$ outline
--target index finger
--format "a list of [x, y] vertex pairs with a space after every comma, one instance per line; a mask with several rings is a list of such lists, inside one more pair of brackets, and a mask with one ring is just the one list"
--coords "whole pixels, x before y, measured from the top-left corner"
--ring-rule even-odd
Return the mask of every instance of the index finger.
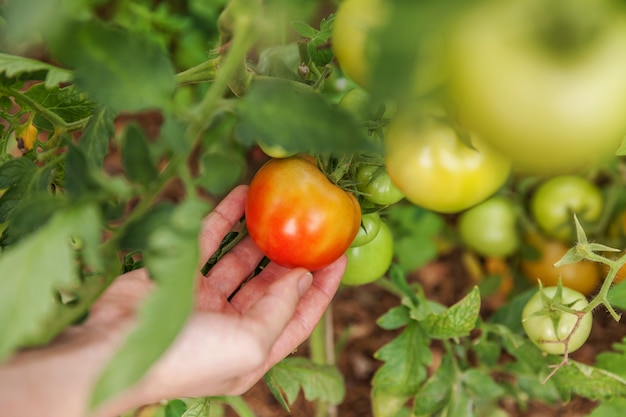
[[199, 252], [201, 265], [203, 265], [208, 259], [219, 247], [222, 241], [225, 236], [241, 218], [244, 214], [248, 188], [248, 185], [240, 185], [231, 190], [217, 206], [203, 219], [199, 235]]

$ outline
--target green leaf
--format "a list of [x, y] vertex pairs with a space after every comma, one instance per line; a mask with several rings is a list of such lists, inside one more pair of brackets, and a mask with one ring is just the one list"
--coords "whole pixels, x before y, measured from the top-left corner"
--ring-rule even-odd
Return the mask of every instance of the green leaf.
[[423, 323], [430, 337], [437, 339], [446, 339], [467, 336], [471, 330], [475, 328], [476, 323], [480, 309], [481, 302], [478, 287], [474, 287], [473, 290], [458, 302], [442, 313], [429, 315]]
[[277, 398], [284, 406], [294, 403], [301, 388], [304, 393], [305, 398], [310, 401], [318, 399], [333, 404], [340, 404], [345, 394], [345, 388], [342, 375], [336, 366], [315, 363], [305, 357], [288, 357], [281, 361], [269, 370], [265, 377], [265, 381], [274, 393], [284, 392], [286, 399], [286, 404], [281, 394]]
[[149, 247], [144, 253], [145, 262], [151, 278], [158, 284], [155, 290], [140, 308], [137, 327], [130, 335], [100, 376], [92, 395], [92, 405], [98, 405], [137, 382], [157, 359], [161, 356], [174, 340], [184, 325], [193, 308], [195, 282], [198, 272], [198, 240], [197, 235], [202, 219], [206, 213], [206, 205], [198, 200], [184, 200], [174, 211], [169, 222], [162, 224], [153, 231], [149, 239]]
[[455, 376], [453, 364], [451, 356], [448, 354], [443, 357], [441, 364], [434, 373], [419, 390], [414, 399], [413, 415], [417, 416], [428, 415], [432, 415], [443, 407], [448, 402], [452, 386], [453, 387]]
[[75, 69], [75, 81], [77, 86], [84, 91], [94, 100], [103, 105], [119, 111], [137, 111], [149, 108], [167, 108], [175, 87], [174, 70], [165, 51], [157, 44], [143, 35], [107, 26], [96, 21], [89, 22], [76, 22], [68, 27], [53, 51], [57, 58]]
[[443, 218], [437, 214], [411, 204], [396, 204], [386, 209], [386, 218], [394, 236], [394, 254], [401, 267], [407, 271], [412, 271], [435, 259], [439, 252], [434, 238], [444, 230]]
[[[42, 335], [46, 334], [45, 321], [55, 309], [57, 301], [54, 296], [56, 290], [76, 283], [80, 273], [76, 267], [76, 251], [72, 248], [70, 240], [80, 239], [84, 248], [96, 248], [100, 239], [100, 218], [97, 209], [90, 205], [74, 205], [57, 212], [51, 220], [36, 233], [25, 238], [15, 245], [3, 251], [0, 257], [0, 322], [2, 333], [0, 340], [0, 361], [5, 358], [15, 349], [25, 344], [40, 342]], [[86, 257], [95, 271], [100, 268], [96, 256], [90, 255]]]
[[376, 372], [372, 381], [373, 386], [378, 388], [385, 392], [401, 395], [412, 396], [416, 394], [426, 377], [426, 366], [430, 364], [432, 358], [429, 346], [429, 340], [425, 332], [417, 322], [411, 322], [398, 336], [375, 353], [376, 358], [385, 362]]
[[464, 390], [473, 398], [475, 402], [491, 402], [496, 400], [500, 397], [504, 395], [504, 390], [489, 374], [487, 370], [474, 368], [475, 369], [469, 369], [462, 374], [461, 378]]
[[192, 403], [188, 407], [182, 417], [209, 417], [211, 408], [211, 402], [210, 398], [206, 397], [201, 397], [203, 398], [198, 398], [194, 399]]
[[519, 333], [523, 333], [522, 320], [522, 312], [524, 307], [530, 298], [536, 293], [537, 289], [534, 287], [516, 296], [507, 303], [501, 307], [488, 319], [490, 323], [500, 324], [508, 328], [513, 332]]
[[311, 38], [315, 37], [318, 32], [317, 30], [305, 22], [300, 21], [296, 21], [291, 23], [292, 26], [297, 33], [302, 36], [307, 38]]
[[594, 367], [574, 361], [570, 360], [569, 365], [561, 368], [553, 376], [560, 390], [570, 392], [594, 400], [605, 399], [613, 397], [622, 397], [626, 396], [626, 379], [610, 371]]
[[377, 324], [382, 328], [386, 330], [392, 330], [400, 328], [405, 326], [409, 323], [411, 319], [410, 315], [410, 311], [405, 305], [399, 305], [391, 308], [382, 316], [377, 320]]
[[47, 88], [55, 87], [62, 83], [71, 82], [73, 75], [72, 71], [62, 69], [46, 63], [32, 59], [19, 56], [0, 53], [0, 73], [4, 73], [7, 77], [12, 78], [25, 73], [31, 73], [41, 71], [46, 71], [45, 86]]
[[626, 379], [626, 338], [620, 343], [613, 344], [613, 351], [600, 353], [596, 359], [596, 367], [613, 372], [625, 379]]
[[626, 281], [622, 281], [614, 285], [609, 289], [608, 296], [608, 300], [611, 306], [622, 310], [626, 310]]
[[82, 149], [72, 144], [68, 144], [68, 148], [66, 152], [66, 158], [64, 184], [63, 185], [67, 195], [72, 199], [77, 200], [85, 195], [97, 193], [101, 190], [100, 184], [95, 180], [93, 170], [94, 167], [90, 166], [88, 161]]
[[246, 95], [238, 104], [238, 111], [240, 122], [236, 130], [236, 135], [243, 144], [250, 145], [261, 142], [269, 146], [278, 145], [287, 151], [318, 152], [335, 152], [372, 151], [378, 149], [373, 141], [367, 137], [366, 133], [346, 111], [334, 108], [323, 96], [304, 84], [292, 81], [263, 79], [255, 81]]
[[182, 417], [187, 410], [187, 406], [185, 402], [180, 399], [173, 399], [175, 400], [168, 401], [165, 407], [165, 417]]
[[[63, 88], [55, 87], [47, 87], [42, 83], [36, 84], [29, 88], [25, 94], [34, 101], [61, 117], [66, 122], [71, 123], [86, 118], [91, 115], [95, 108], [94, 104], [85, 97], [84, 93], [78, 90], [72, 85]], [[35, 123], [39, 128], [49, 130], [54, 130], [54, 126], [46, 119], [42, 115], [35, 117]]]
[[78, 142], [78, 147], [82, 150], [86, 157], [88, 164], [95, 167], [102, 167], [104, 158], [108, 154], [109, 148], [109, 142], [115, 132], [115, 127], [114, 122], [116, 114], [111, 110], [107, 108], [98, 108], [90, 118]]
[[623, 417], [626, 406], [626, 398], [621, 398], [612, 398], [602, 402], [587, 416], [589, 417]]
[[371, 398], [373, 417], [400, 417], [405, 409], [406, 411], [405, 405], [410, 396], [404, 395], [400, 395], [386, 391], [375, 385], [371, 391]]
[[0, 189], [5, 189], [17, 184], [20, 180], [26, 176], [30, 176], [36, 171], [36, 166], [29, 158], [13, 158], [0, 166]]
[[37, 230], [49, 221], [57, 211], [67, 206], [67, 200], [49, 195], [38, 195], [20, 200], [12, 212], [6, 228], [2, 232], [0, 239], [0, 247], [7, 247], [15, 244], [21, 239], [27, 236]]
[[240, 183], [247, 167], [247, 163], [243, 155], [235, 150], [230, 149], [205, 152], [200, 159], [200, 174], [197, 180], [199, 184], [211, 194], [222, 195], [229, 191], [236, 185]]
[[150, 148], [144, 131], [137, 123], [130, 123], [125, 129], [122, 139], [121, 154], [121, 159], [127, 178], [144, 186], [151, 184], [158, 176], [158, 171], [150, 153]]
[[34, 163], [23, 157], [9, 161], [0, 167], [0, 174], [6, 174], [6, 177], [0, 180], [5, 185], [9, 187], [0, 197], [0, 223], [6, 222], [12, 215], [13, 211], [21, 202], [30, 197], [42, 193], [47, 192], [51, 179], [52, 171], [49, 167], [38, 168]]
[[147, 213], [139, 218], [129, 222], [120, 239], [119, 248], [131, 251], [136, 250], [143, 251], [147, 249], [149, 245], [151, 232], [159, 227], [160, 225], [169, 223], [175, 206], [169, 202], [160, 202], [152, 207]]

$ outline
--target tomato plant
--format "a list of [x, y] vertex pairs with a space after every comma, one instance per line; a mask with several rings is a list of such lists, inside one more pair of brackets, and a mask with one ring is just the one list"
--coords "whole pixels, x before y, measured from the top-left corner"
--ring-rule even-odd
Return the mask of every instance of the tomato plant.
[[379, 230], [375, 237], [370, 241], [360, 246], [353, 246], [348, 249], [346, 253], [348, 259], [346, 269], [342, 279], [342, 283], [348, 285], [361, 285], [369, 283], [381, 278], [390, 267], [393, 257], [393, 238], [390, 229], [384, 221], [381, 221]]
[[530, 210], [535, 221], [546, 234], [564, 240], [572, 239], [574, 235], [574, 222], [573, 215], [576, 214], [581, 222], [591, 223], [599, 219], [604, 207], [604, 199], [601, 190], [592, 181], [580, 176], [565, 175], [552, 178], [540, 184], [531, 197]]
[[[626, 80], [619, 69], [626, 64], [626, 12], [613, 2], [587, 2], [563, 1], [557, 6], [550, 2], [516, 0], [504, 2], [487, 0], [475, 3], [463, 11], [450, 32], [448, 45], [449, 91], [464, 122], [479, 133], [485, 140], [512, 160], [514, 168], [524, 173], [549, 174], [570, 173], [601, 163], [615, 152], [626, 131], [626, 120], [620, 110], [626, 105]], [[542, 24], [537, 24], [535, 16], [543, 16]]]
[[522, 323], [525, 331], [532, 342], [545, 352], [555, 354], [571, 353], [580, 348], [588, 339], [592, 326], [592, 315], [589, 311], [580, 318], [576, 314], [560, 310], [559, 307], [567, 307], [573, 310], [581, 310], [588, 305], [588, 301], [582, 293], [566, 287], [552, 287], [543, 287], [529, 299], [522, 312]]
[[361, 163], [357, 169], [356, 176], [356, 184], [358, 191], [360, 191], [365, 199], [375, 204], [382, 205], [389, 205], [394, 204], [404, 198], [404, 194], [398, 189], [392, 181], [383, 165], [372, 165], [365, 163]]
[[432, 115], [409, 111], [393, 119], [386, 134], [385, 151], [385, 162], [388, 173], [393, 182], [409, 201], [430, 210], [447, 213], [457, 212], [468, 208], [484, 200], [496, 192], [505, 182], [509, 175], [509, 162], [494, 151], [477, 136], [471, 136], [471, 147], [460, 139], [456, 131], [449, 125]]
[[310, 270], [317, 270], [332, 263], [342, 255], [353, 241], [358, 232], [361, 219], [360, 207], [354, 196], [330, 182], [311, 159], [297, 156], [289, 158], [270, 160], [258, 170], [250, 184], [246, 208], [246, 223], [249, 235], [264, 253], [273, 261], [282, 266], [289, 267], [303, 267]]
[[529, 248], [530, 253], [520, 259], [520, 269], [529, 281], [537, 285], [537, 280], [541, 280], [542, 284], [546, 286], [556, 286], [560, 278], [564, 286], [587, 295], [592, 294], [598, 287], [601, 277], [599, 265], [589, 261], [584, 261], [554, 267], [555, 263], [563, 257], [570, 248], [560, 241], [546, 238], [536, 233], [525, 237], [525, 243]]
[[458, 230], [463, 243], [481, 255], [488, 257], [505, 257], [511, 255], [519, 249], [519, 239], [517, 227], [517, 217], [513, 202], [503, 196], [494, 196], [462, 213], [458, 220]]

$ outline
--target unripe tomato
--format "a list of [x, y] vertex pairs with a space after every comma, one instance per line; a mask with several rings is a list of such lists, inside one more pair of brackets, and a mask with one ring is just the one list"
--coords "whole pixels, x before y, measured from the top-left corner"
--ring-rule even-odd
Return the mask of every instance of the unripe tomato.
[[626, 131], [626, 119], [623, 114], [626, 103], [626, 77], [622, 74], [626, 63], [626, 12], [618, 1], [568, 0], [557, 3], [540, 0], [485, 0], [471, 3], [450, 30], [447, 47], [449, 91], [465, 124], [477, 132], [490, 144], [511, 159], [515, 170], [530, 174], [553, 175], [578, 172], [583, 169], [601, 163], [615, 153]]
[[356, 174], [356, 185], [358, 190], [362, 193], [364, 198], [375, 204], [382, 205], [390, 205], [395, 203], [404, 198], [404, 194], [395, 186], [388, 174], [384, 166], [371, 165], [363, 163], [358, 168]]
[[381, 220], [378, 212], [371, 212], [373, 213], [362, 214], [361, 219], [361, 225], [357, 234], [355, 238], [351, 244], [351, 247], [361, 246], [371, 241], [378, 233], [380, 229]]
[[530, 211], [535, 221], [547, 235], [563, 240], [569, 240], [575, 237], [575, 225], [573, 217], [574, 212], [582, 222], [592, 222], [600, 219], [604, 206], [604, 199], [600, 188], [586, 178], [570, 175], [565, 175], [552, 178], [541, 184], [532, 195], [530, 203]]
[[547, 239], [536, 234], [526, 236], [524, 240], [533, 250], [538, 258], [531, 258], [525, 257], [520, 260], [520, 269], [531, 283], [536, 284], [539, 278], [544, 286], [557, 286], [560, 277], [563, 286], [570, 288], [586, 295], [592, 294], [597, 288], [601, 278], [599, 265], [593, 262], [584, 260], [574, 263], [562, 265], [554, 268], [554, 264], [561, 259], [570, 248], [560, 241]]
[[458, 228], [460, 236], [465, 245], [472, 249], [482, 256], [491, 257], [507, 257], [516, 252], [519, 247], [519, 240], [517, 228], [517, 219], [513, 202], [504, 196], [494, 196], [462, 213], [459, 217]]
[[323, 268], [336, 260], [343, 254], [353, 241], [358, 232], [361, 219], [361, 210], [356, 198], [328, 180], [311, 158], [297, 156], [288, 158], [270, 160], [259, 169], [250, 183], [245, 211], [248, 233], [257, 246], [263, 251], [270, 260], [284, 267], [302, 267], [312, 271]]
[[372, 282], [382, 277], [390, 267], [393, 259], [393, 240], [391, 232], [385, 221], [381, 221], [379, 230], [375, 237], [371, 241], [360, 246], [351, 247], [346, 251], [347, 259], [347, 265], [342, 279], [342, 283], [348, 285], [360, 285]]
[[390, 178], [408, 200], [417, 205], [437, 212], [450, 213], [462, 211], [486, 199], [498, 190], [508, 178], [510, 170], [509, 162], [489, 147], [479, 137], [471, 136], [471, 147], [461, 141], [453, 128], [430, 115], [421, 116], [417, 113], [405, 113], [391, 121], [385, 140], [385, 164]]
[[[564, 312], [551, 308], [557, 301], [553, 299], [557, 293], [557, 287], [545, 287], [530, 298], [522, 312], [522, 325], [530, 340], [543, 351], [552, 354], [564, 354], [566, 345], [562, 342], [569, 337], [568, 346], [568, 353], [573, 352], [581, 347], [588, 338], [592, 327], [592, 313], [586, 313], [576, 328], [578, 318], [575, 314]], [[562, 287], [562, 298], [559, 303], [575, 310], [581, 310], [589, 304], [584, 295], [579, 292], [566, 287]], [[539, 315], [535, 315], [546, 308], [550, 310]], [[543, 296], [549, 297], [547, 301]]]

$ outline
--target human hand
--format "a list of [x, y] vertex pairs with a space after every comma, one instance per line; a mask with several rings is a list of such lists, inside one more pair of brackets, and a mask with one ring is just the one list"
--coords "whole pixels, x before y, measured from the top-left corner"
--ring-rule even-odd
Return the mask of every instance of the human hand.
[[[272, 263], [268, 264], [261, 273], [241, 287], [242, 282], [249, 276], [264, 256], [250, 238], [246, 237], [224, 256], [205, 277], [199, 274], [196, 309], [176, 341], [136, 387], [102, 411], [104, 415], [124, 409], [167, 398], [240, 394], [248, 390], [268, 369], [297, 348], [310, 334], [330, 302], [338, 286], [345, 268], [345, 257], [312, 275], [302, 268], [286, 269]], [[90, 317], [84, 325], [85, 329], [97, 329], [96, 334], [124, 333], [131, 326], [140, 303], [148, 295], [154, 284], [148, 277], [144, 268], [119, 277], [95, 304]], [[247, 186], [240, 186], [233, 190], [204, 220], [200, 234], [200, 260], [204, 263], [218, 248], [223, 238], [244, 214]]]

